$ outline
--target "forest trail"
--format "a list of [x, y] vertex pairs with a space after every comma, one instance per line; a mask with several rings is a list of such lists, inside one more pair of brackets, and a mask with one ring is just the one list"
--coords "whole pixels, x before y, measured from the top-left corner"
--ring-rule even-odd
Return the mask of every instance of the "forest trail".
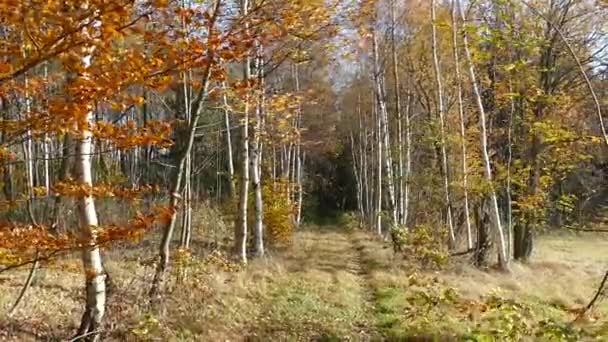
[[334, 226], [327, 226], [320, 229], [299, 232], [292, 249], [285, 258], [289, 276], [304, 282], [313, 280], [319, 284], [326, 284], [330, 293], [347, 294], [349, 298], [348, 303], [336, 303], [352, 312], [356, 312], [356, 319], [351, 322], [344, 322], [343, 328], [348, 336], [338, 336], [344, 338], [356, 336], [358, 340], [379, 337], [374, 326], [374, 315], [375, 309], [374, 290], [370, 282], [370, 275], [362, 252], [364, 247], [360, 243], [356, 233]]
[[367, 273], [362, 264], [361, 246], [359, 246], [352, 232], [342, 230], [337, 227], [330, 226], [318, 231], [304, 232], [300, 233], [295, 248], [301, 250], [292, 256], [294, 262], [305, 266], [306, 269], [333, 273], [345, 271], [357, 278], [363, 283], [365, 283], [365, 277]]

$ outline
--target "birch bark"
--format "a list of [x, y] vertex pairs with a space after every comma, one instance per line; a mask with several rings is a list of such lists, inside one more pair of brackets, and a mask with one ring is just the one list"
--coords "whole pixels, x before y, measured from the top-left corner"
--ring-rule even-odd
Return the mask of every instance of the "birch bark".
[[438, 110], [440, 125], [440, 138], [441, 160], [446, 209], [446, 220], [448, 228], [451, 246], [454, 247], [455, 243], [455, 236], [452, 217], [452, 208], [447, 153], [446, 142], [445, 113], [443, 87], [441, 71], [439, 62], [437, 41], [436, 18], [436, 13], [435, 9], [436, 5], [436, 0], [431, 0], [431, 7], [432, 45], [433, 63], [435, 72], [435, 76], [437, 95]]
[[[486, 180], [491, 183], [493, 180], [491, 164], [490, 158], [488, 152], [488, 147], [485, 111], [480, 91], [478, 85], [470, 51], [468, 43], [468, 36], [465, 28], [462, 33], [465, 55], [468, 65], [469, 76], [472, 84], [475, 98], [479, 113], [480, 129], [480, 142]], [[491, 215], [499, 237], [499, 247], [498, 260], [500, 268], [504, 270], [508, 270], [509, 259], [506, 250], [505, 234], [502, 227], [498, 202], [495, 190], [492, 188], [490, 192]], [[456, 1], [462, 22], [466, 23], [464, 11], [459, 0]]]

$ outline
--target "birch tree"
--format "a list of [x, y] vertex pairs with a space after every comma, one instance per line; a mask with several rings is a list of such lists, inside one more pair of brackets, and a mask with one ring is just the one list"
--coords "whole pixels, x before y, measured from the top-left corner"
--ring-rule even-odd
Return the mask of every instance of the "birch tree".
[[[240, 141], [241, 171], [239, 179], [239, 199], [237, 211], [237, 218], [235, 224], [234, 254], [241, 263], [247, 263], [247, 236], [248, 230], [247, 223], [248, 197], [250, 176], [249, 163], [250, 154], [249, 149], [250, 142], [249, 131], [249, 115], [250, 105], [249, 107], [250, 95], [248, 89], [245, 96], [243, 115]], [[248, 85], [251, 75], [250, 67], [251, 59], [248, 55], [243, 62], [243, 81]], [[241, 0], [240, 7], [241, 16], [244, 17], [248, 14], [249, 0]], [[247, 23], [245, 29], [247, 32]]]
[[467, 238], [467, 246], [470, 251], [473, 247], [473, 245], [470, 216], [468, 188], [468, 174], [467, 161], [466, 136], [465, 121], [464, 106], [462, 92], [462, 79], [460, 69], [460, 60], [458, 48], [458, 25], [456, 4], [452, 1], [451, 7], [452, 35], [452, 41], [454, 64], [454, 70], [456, 81], [456, 92], [459, 118], [462, 162], [461, 166], [462, 170], [462, 183], [464, 198], [464, 207], [465, 223]]
[[[488, 151], [488, 140], [486, 124], [486, 116], [484, 107], [475, 72], [474, 66], [468, 44], [468, 35], [465, 28], [462, 32], [462, 38], [465, 55], [468, 65], [468, 71], [470, 80], [472, 85], [479, 116], [480, 132], [480, 146], [484, 164], [484, 171], [486, 180], [491, 184], [493, 180], [491, 162]], [[508, 270], [509, 258], [506, 249], [506, 244], [504, 232], [502, 226], [496, 193], [493, 186], [489, 194], [491, 210], [491, 216], [497, 232], [499, 240], [498, 253], [498, 259], [500, 268], [504, 270]], [[464, 11], [461, 5], [460, 0], [456, 0], [456, 4], [458, 8], [462, 22], [466, 23]]]
[[250, 167], [252, 187], [254, 192], [254, 213], [255, 218], [253, 230], [255, 255], [259, 257], [264, 257], [263, 216], [263, 202], [261, 178], [261, 148], [262, 120], [264, 105], [264, 81], [263, 83], [264, 72], [262, 68], [263, 62], [262, 55], [263, 51], [261, 45], [257, 48], [256, 69], [259, 86], [258, 87], [259, 94], [256, 97], [256, 105], [254, 113], [252, 135], [250, 147], [250, 159], [251, 163]]
[[[393, 166], [390, 145], [389, 127], [388, 118], [388, 112], [386, 107], [385, 96], [382, 83], [383, 71], [380, 66], [378, 47], [378, 42], [375, 30], [372, 33], [373, 61], [373, 71], [374, 89], [376, 100], [378, 107], [377, 113], [379, 125], [379, 141], [378, 146], [379, 160], [383, 166], [386, 177], [386, 184], [388, 199], [389, 210], [391, 214], [391, 227], [398, 222], [397, 209], [395, 202], [395, 192], [393, 172]], [[381, 176], [378, 181], [381, 183]]]
[[[77, 200], [80, 223], [80, 232], [82, 236], [83, 245], [81, 255], [85, 278], [86, 305], [77, 336], [92, 335], [87, 339], [95, 341], [99, 339], [99, 329], [105, 312], [106, 296], [106, 276], [103, 269], [100, 251], [97, 245], [98, 221], [93, 195], [87, 195]], [[76, 124], [75, 131], [79, 133], [74, 137], [76, 144], [74, 178], [86, 186], [92, 186], [91, 154], [92, 150], [92, 134], [89, 127], [93, 122], [92, 104], [85, 98], [81, 99], [75, 98], [86, 104], [82, 107], [83, 113], [77, 113], [83, 116], [83, 120], [79, 120], [80, 123]], [[74, 78], [74, 86], [80, 81], [86, 81], [89, 77], [88, 72], [95, 48], [91, 46], [84, 46], [83, 51], [83, 56], [81, 60], [82, 73]], [[96, 33], [86, 30], [84, 36], [91, 36]], [[95, 21], [92, 25], [93, 30], [101, 24]], [[81, 4], [86, 11], [88, 8], [88, 2]]]
[[452, 203], [451, 199], [447, 149], [446, 144], [445, 111], [442, 76], [441, 71], [438, 54], [437, 40], [435, 0], [431, 0], [432, 49], [433, 59], [433, 63], [435, 74], [438, 112], [440, 125], [440, 142], [442, 171], [446, 209], [446, 220], [448, 228], [450, 240], [450, 245], [454, 248], [456, 241], [452, 218]]
[[[406, 225], [406, 205], [408, 195], [406, 190], [407, 184], [404, 185], [405, 178], [404, 165], [403, 138], [403, 121], [401, 105], [401, 95], [399, 72], [399, 65], [397, 55], [397, 51], [395, 33], [396, 27], [395, 0], [390, 0], [391, 31], [391, 46], [392, 64], [394, 88], [394, 97], [397, 126], [397, 137], [398, 159], [397, 167], [398, 191], [399, 195], [397, 201], [398, 206], [397, 211], [398, 218], [397, 222], [402, 225]], [[407, 126], [406, 130], [410, 128]]]
[[[192, 149], [196, 132], [197, 125], [204, 108], [204, 102], [208, 94], [208, 89], [212, 66], [213, 51], [207, 50], [211, 57], [204, 69], [200, 88], [191, 105], [190, 122], [187, 128], [187, 136], [186, 145], [181, 152], [175, 172], [171, 183], [171, 192], [170, 207], [174, 209], [169, 219], [164, 227], [159, 250], [159, 259], [154, 277], [149, 294], [152, 300], [157, 300], [158, 293], [163, 287], [165, 279], [165, 275], [169, 267], [170, 255], [170, 246], [177, 219], [177, 210], [182, 194], [182, 190], [184, 179], [189, 176], [185, 173], [186, 169], [186, 164]], [[213, 13], [209, 25], [209, 29], [213, 31], [222, 1], [218, 0], [213, 5]]]

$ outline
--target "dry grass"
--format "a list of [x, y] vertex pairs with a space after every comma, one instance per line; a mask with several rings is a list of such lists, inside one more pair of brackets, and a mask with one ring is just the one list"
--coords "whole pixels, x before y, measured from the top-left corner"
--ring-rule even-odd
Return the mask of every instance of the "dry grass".
[[[513, 262], [511, 266], [511, 273], [507, 275], [494, 271], [483, 271], [466, 264], [458, 264], [454, 266], [447, 272], [442, 272], [440, 277], [452, 286], [457, 287], [464, 294], [472, 298], [477, 298], [487, 294], [492, 291], [498, 291], [511, 298], [531, 297], [545, 302], [572, 307], [586, 305], [599, 284], [599, 281], [608, 268], [608, 259], [605, 253], [608, 248], [608, 241], [601, 236], [596, 238], [585, 236], [562, 236], [556, 237], [546, 236], [538, 239], [535, 251], [530, 262], [525, 264]], [[608, 306], [603, 305], [599, 306], [608, 313]]]
[[[254, 260], [246, 269], [230, 270], [230, 265], [211, 263], [202, 248], [195, 248], [195, 256], [185, 269], [189, 277], [179, 283], [174, 272], [164, 304], [153, 310], [148, 308], [146, 294], [152, 270], [141, 262], [153, 257], [154, 241], [144, 241], [136, 246], [123, 246], [105, 254], [114, 285], [109, 301], [103, 336], [110, 341], [203, 341], [332, 340], [410, 339], [414, 336], [447, 339], [485, 329], [502, 317], [498, 311], [491, 315], [474, 311], [490, 296], [498, 291], [501, 298], [523, 301], [536, 311], [546, 313], [547, 317], [568, 318], [567, 312], [556, 309], [583, 305], [590, 298], [604, 270], [608, 240], [580, 237], [543, 237], [537, 244], [533, 261], [526, 265], [514, 264], [510, 275], [454, 264], [440, 273], [417, 270], [394, 256], [388, 244], [362, 232], [347, 232], [327, 229], [312, 229], [296, 233], [293, 245], [272, 253], [264, 260]], [[27, 269], [0, 275], [0, 340], [26, 341], [41, 340], [66, 340], [77, 328], [83, 297], [79, 260], [69, 256], [45, 267], [15, 315], [9, 318], [6, 314], [27, 275]], [[608, 315], [608, 307], [602, 303], [597, 312]], [[458, 299], [450, 301], [451, 287], [458, 293]], [[428, 301], [439, 301], [429, 306]]]
[[[512, 329], [538, 333], [543, 330], [542, 325], [550, 323], [565, 331], [560, 340], [579, 340], [571, 336], [604, 335], [607, 326], [608, 302], [599, 303], [588, 320], [571, 324], [576, 317], [574, 310], [579, 309], [587, 303], [595, 292], [607, 266], [604, 252], [608, 246], [608, 240], [577, 236], [546, 236], [539, 239], [531, 262], [525, 264], [513, 263], [509, 275], [492, 270], [480, 270], [462, 261], [452, 261], [443, 271], [425, 271], [403, 262], [401, 258], [395, 258], [385, 244], [384, 249], [379, 248], [380, 240], [370, 240], [366, 234], [355, 234], [369, 272], [369, 282], [376, 294], [377, 324], [384, 335], [397, 339], [422, 335], [441, 340], [460, 339], [466, 336], [488, 336], [496, 338], [495, 328], [500, 325], [511, 326]], [[510, 308], [504, 312], [499, 308], [488, 310], [489, 302], [503, 302], [502, 307]], [[510, 336], [511, 341], [526, 337], [532, 340], [540, 340], [524, 334], [518, 337]]]

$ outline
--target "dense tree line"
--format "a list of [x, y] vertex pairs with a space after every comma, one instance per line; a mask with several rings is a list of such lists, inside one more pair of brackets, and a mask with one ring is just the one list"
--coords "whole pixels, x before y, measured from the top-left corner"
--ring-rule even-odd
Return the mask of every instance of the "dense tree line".
[[353, 86], [342, 91], [342, 111], [350, 118], [342, 139], [352, 155], [353, 174], [357, 185], [357, 207], [367, 226], [372, 224], [380, 235], [396, 227], [408, 230], [429, 222], [447, 230], [447, 244], [454, 249], [461, 246], [476, 253], [477, 264], [485, 264], [487, 247], [494, 245], [498, 249], [500, 266], [507, 269], [509, 259], [527, 260], [532, 255], [534, 235], [546, 226], [575, 227], [597, 212], [605, 198], [597, 188], [584, 190], [579, 184], [589, 182], [603, 188], [603, 124], [600, 104], [596, 105], [595, 89], [603, 88], [604, 68], [599, 66], [604, 56], [603, 32], [597, 15], [605, 10], [601, 5], [577, 1], [526, 2], [506, 1], [477, 2], [473, 5], [452, 1], [444, 4], [415, 2], [397, 5], [392, 2], [371, 4], [365, 9], [372, 21], [362, 36], [368, 46], [356, 52], [361, 56]]

